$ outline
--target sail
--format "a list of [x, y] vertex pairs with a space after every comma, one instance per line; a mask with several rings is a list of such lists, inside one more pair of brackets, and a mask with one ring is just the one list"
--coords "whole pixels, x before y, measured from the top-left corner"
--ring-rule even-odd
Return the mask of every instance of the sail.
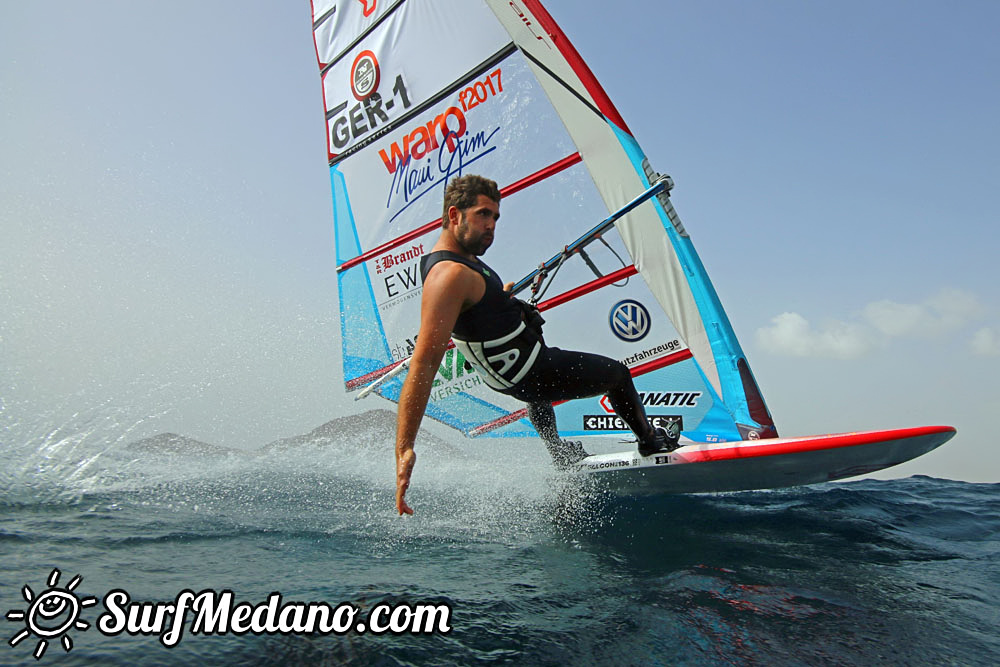
[[[440, 232], [444, 186], [449, 179], [468, 173], [487, 175], [502, 187], [501, 217], [486, 261], [506, 280], [525, 285], [542, 262], [550, 261], [539, 306], [546, 313], [545, 338], [551, 346], [595, 352], [621, 360], [630, 368], [651, 420], [680, 420], [685, 438], [712, 443], [778, 435], [743, 352], [696, 251], [669, 198], [669, 181], [654, 171], [620, 115], [571, 44], [539, 2], [531, 0], [313, 0], [314, 36], [324, 95], [334, 218], [345, 388], [354, 391], [383, 375], [411, 354], [420, 321], [419, 259], [430, 251]], [[439, 369], [427, 414], [470, 435], [486, 437], [533, 436], [521, 403], [490, 390], [456, 348], [450, 348]], [[562, 403], [555, 408], [563, 435], [621, 434], [627, 430], [603, 396]], [[402, 383], [396, 378], [378, 387], [379, 395], [396, 400]]]

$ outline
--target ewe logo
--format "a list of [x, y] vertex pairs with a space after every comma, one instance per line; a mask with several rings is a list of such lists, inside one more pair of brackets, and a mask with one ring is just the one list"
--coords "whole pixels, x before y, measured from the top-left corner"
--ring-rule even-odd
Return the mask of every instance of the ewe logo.
[[48, 580], [48, 589], [37, 596], [27, 584], [22, 589], [23, 598], [29, 605], [27, 610], [9, 610], [6, 615], [7, 621], [25, 621], [25, 628], [8, 641], [12, 648], [31, 635], [39, 638], [33, 655], [37, 661], [43, 656], [49, 641], [61, 637], [61, 643], [65, 651], [69, 652], [74, 645], [68, 633], [70, 629], [87, 630], [91, 624], [78, 619], [82, 608], [95, 605], [98, 599], [91, 596], [81, 599], [73, 592], [83, 579], [79, 574], [69, 582], [64, 589], [57, 588], [60, 575], [59, 569], [53, 569]]
[[648, 310], [639, 302], [631, 299], [626, 299], [614, 305], [609, 316], [609, 324], [614, 335], [625, 342], [637, 342], [646, 336], [650, 329], [650, 316]]

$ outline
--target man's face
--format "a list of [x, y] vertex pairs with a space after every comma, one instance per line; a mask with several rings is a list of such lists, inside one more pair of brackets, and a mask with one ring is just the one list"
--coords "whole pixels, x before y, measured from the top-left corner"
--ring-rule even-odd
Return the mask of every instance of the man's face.
[[455, 238], [464, 251], [475, 256], [482, 256], [493, 242], [495, 226], [499, 216], [499, 204], [485, 195], [478, 195], [476, 205], [460, 211], [461, 216], [455, 234]]

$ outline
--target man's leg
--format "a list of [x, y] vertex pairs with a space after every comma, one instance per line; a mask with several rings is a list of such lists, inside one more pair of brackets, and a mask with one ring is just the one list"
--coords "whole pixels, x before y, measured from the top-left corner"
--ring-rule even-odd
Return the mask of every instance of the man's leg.
[[543, 440], [549, 453], [557, 466], [567, 466], [578, 461], [587, 455], [579, 442], [564, 441], [559, 437], [554, 410], [550, 402], [543, 401], [529, 403], [527, 408], [529, 420]]
[[555, 441], [559, 439], [554, 409], [550, 403], [545, 401], [533, 402], [528, 404], [527, 409], [529, 420], [539, 434], [547, 443]]
[[622, 418], [640, 441], [652, 436], [652, 429], [646, 418], [645, 410], [627, 367], [616, 360], [596, 354], [549, 348], [546, 357], [537, 372], [533, 371], [526, 383], [533, 394], [547, 398], [550, 402], [582, 398], [606, 394], [617, 415]]
[[[627, 367], [614, 359], [590, 353], [548, 348], [544, 357], [517, 389], [529, 403], [544, 402], [548, 407], [548, 413], [544, 413], [542, 408], [536, 408], [540, 424], [555, 431], [555, 420], [550, 403], [554, 401], [574, 399], [606, 394], [616, 414], [623, 419], [638, 439], [642, 450], [653, 451], [654, 444], [663, 439], [664, 435], [653, 429], [647, 420], [646, 413]], [[529, 419], [533, 412], [529, 405]], [[663, 443], [654, 445], [659, 450]], [[542, 432], [532, 419], [536, 429]]]
[[674, 422], [668, 425], [668, 429], [652, 427], [649, 423], [646, 413], [627, 367], [619, 363], [624, 373], [624, 377], [619, 379], [615, 387], [606, 393], [615, 411], [629, 426], [638, 439], [639, 453], [645, 456], [660, 451], [671, 451], [677, 448], [680, 432], [678, 423]]
[[563, 467], [570, 466], [588, 455], [580, 442], [562, 440], [559, 436], [554, 410], [550, 402], [546, 401], [529, 402], [527, 409], [529, 420], [543, 440], [550, 455], [557, 466]]
[[635, 387], [627, 367], [619, 362], [615, 361], [618, 367], [613, 378], [614, 385], [605, 392], [616, 414], [624, 420], [641, 443], [654, 437], [653, 429], [649, 423], [639, 395]]

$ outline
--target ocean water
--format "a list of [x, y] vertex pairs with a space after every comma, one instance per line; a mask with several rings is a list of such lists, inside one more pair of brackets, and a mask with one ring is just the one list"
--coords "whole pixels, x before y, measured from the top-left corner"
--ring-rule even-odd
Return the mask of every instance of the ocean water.
[[[530, 665], [872, 665], [992, 665], [1000, 663], [1000, 486], [920, 477], [891, 481], [859, 481], [766, 492], [623, 499], [553, 472], [538, 443], [514, 443], [501, 459], [493, 448], [424, 434], [418, 444], [418, 461], [409, 498], [417, 515], [398, 518], [393, 508], [392, 414], [380, 411], [331, 423], [252, 453], [223, 449], [175, 435], [137, 441], [85, 416], [54, 429], [17, 430], [0, 455], [0, 634], [0, 664], [460, 665], [479, 663]], [[107, 635], [97, 625], [111, 590], [125, 591], [133, 603], [173, 603], [182, 591], [232, 591], [235, 600], [262, 606], [275, 591], [284, 601], [352, 603], [365, 615], [384, 603], [448, 605], [447, 633], [193, 633], [191, 616], [179, 642], [168, 648], [152, 625], [146, 633]], [[46, 595], [94, 602], [46, 619], [32, 602]]]

